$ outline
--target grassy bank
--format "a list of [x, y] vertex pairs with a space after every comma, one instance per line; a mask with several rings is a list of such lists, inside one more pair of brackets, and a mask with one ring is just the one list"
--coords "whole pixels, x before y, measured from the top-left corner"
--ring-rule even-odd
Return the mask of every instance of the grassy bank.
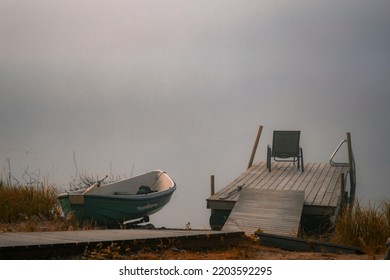
[[25, 186], [9, 186], [0, 182], [0, 222], [5, 223], [10, 223], [17, 222], [28, 219], [34, 216], [38, 216], [47, 219], [52, 219], [60, 214], [60, 211], [58, 203], [56, 199], [56, 192], [55, 188], [48, 186], [29, 187]]
[[66, 218], [61, 216], [61, 209], [57, 197], [57, 191], [55, 187], [42, 185], [38, 186], [28, 186], [16, 185], [10, 186], [0, 181], [0, 231], [48, 231], [65, 230], [80, 229], [76, 220], [71, 217]]
[[361, 247], [366, 253], [371, 254], [383, 253], [386, 249], [385, 242], [390, 236], [390, 201], [382, 201], [378, 206], [372, 204], [364, 205], [358, 201], [356, 201], [354, 207], [351, 209], [347, 208], [342, 211], [335, 224], [333, 233], [331, 237], [332, 241], [336, 243]]

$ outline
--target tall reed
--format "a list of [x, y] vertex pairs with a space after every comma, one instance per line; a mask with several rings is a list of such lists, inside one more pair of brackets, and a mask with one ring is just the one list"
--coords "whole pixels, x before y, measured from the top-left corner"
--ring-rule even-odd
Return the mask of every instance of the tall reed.
[[11, 223], [16, 222], [35, 216], [44, 217], [42, 218], [51, 219], [57, 217], [60, 213], [60, 209], [56, 197], [56, 191], [54, 187], [41, 185], [37, 187], [23, 186], [12, 186], [6, 185], [2, 182], [0, 182], [0, 222], [5, 223]]
[[378, 207], [370, 203], [366, 206], [364, 206], [357, 200], [353, 208], [345, 208], [338, 217], [335, 224], [335, 230], [332, 241], [342, 244], [361, 247], [367, 254], [375, 254], [384, 253], [386, 250], [385, 242], [390, 236], [390, 201], [381, 202]]

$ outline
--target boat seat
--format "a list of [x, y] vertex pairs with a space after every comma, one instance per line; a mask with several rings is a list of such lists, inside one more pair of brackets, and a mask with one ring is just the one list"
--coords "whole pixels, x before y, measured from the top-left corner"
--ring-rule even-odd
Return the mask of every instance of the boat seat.
[[154, 192], [149, 186], [143, 185], [141, 186], [140, 186], [136, 194], [146, 194]]
[[135, 195], [146, 194], [150, 193], [157, 192], [157, 190], [152, 190], [149, 186], [145, 186], [143, 185], [142, 187], [141, 185], [136, 193], [133, 192], [119, 191], [112, 193], [115, 195]]

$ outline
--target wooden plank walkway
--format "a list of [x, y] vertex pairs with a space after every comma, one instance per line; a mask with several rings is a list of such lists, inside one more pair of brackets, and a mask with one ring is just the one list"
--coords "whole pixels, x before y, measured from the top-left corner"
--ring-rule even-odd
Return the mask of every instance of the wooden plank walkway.
[[270, 173], [266, 167], [266, 162], [261, 162], [254, 165], [245, 171], [225, 187], [207, 199], [207, 208], [227, 210], [232, 210], [240, 195], [242, 189], [279, 190], [304, 191], [304, 207], [312, 207], [328, 209], [334, 208], [340, 203], [341, 191], [341, 173], [347, 174], [348, 167], [339, 166], [335, 167], [327, 163], [306, 163], [304, 171], [298, 170], [296, 166], [288, 162], [272, 162], [272, 170]]
[[55, 253], [65, 249], [77, 249], [82, 252], [87, 246], [92, 247], [98, 244], [125, 243], [131, 243], [133, 248], [137, 246], [152, 246], [165, 244], [175, 245], [177, 248], [182, 247], [201, 247], [226, 246], [232, 243], [238, 237], [243, 236], [243, 232], [234, 231], [220, 232], [222, 231], [199, 230], [161, 229], [120, 229], [116, 230], [91, 230], [69, 231], [41, 232], [6, 232], [0, 233], [0, 259], [27, 258], [34, 258], [41, 255], [43, 251], [48, 252]]
[[248, 235], [252, 235], [258, 230], [269, 233], [287, 236], [297, 236], [303, 207], [304, 195], [303, 191], [279, 190], [245, 189], [240, 192], [239, 198], [237, 201], [222, 230], [235, 231], [243, 231]]

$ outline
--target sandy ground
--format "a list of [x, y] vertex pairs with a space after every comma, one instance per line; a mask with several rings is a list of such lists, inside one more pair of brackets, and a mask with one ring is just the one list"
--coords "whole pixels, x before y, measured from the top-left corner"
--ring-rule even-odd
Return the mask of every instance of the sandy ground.
[[383, 255], [369, 256], [371, 255], [341, 254], [320, 253], [306, 252], [293, 252], [274, 248], [260, 247], [255, 251], [251, 251], [241, 250], [243, 251], [232, 250], [208, 252], [181, 252], [169, 251], [157, 253], [147, 253], [143, 252], [128, 256], [125, 258], [134, 259], [138, 259], [142, 260], [147, 259], [155, 260], [159, 259], [178, 260], [368, 260], [383, 259]]
[[[239, 244], [225, 248], [220, 248], [204, 250], [190, 249], [192, 250], [181, 250], [174, 247], [161, 250], [155, 250], [152, 248], [146, 248], [143, 250], [136, 252], [129, 252], [117, 254], [114, 257], [121, 259], [155, 260], [383, 260], [384, 255], [354, 254], [340, 254], [316, 252], [296, 252], [269, 247], [262, 246], [256, 241], [250, 238], [244, 238]], [[85, 254], [80, 258], [85, 258], [90, 259], [96, 257], [106, 259], [112, 258], [113, 257], [111, 250], [108, 255], [104, 256], [104, 252], [100, 251], [101, 252], [90, 252]]]

